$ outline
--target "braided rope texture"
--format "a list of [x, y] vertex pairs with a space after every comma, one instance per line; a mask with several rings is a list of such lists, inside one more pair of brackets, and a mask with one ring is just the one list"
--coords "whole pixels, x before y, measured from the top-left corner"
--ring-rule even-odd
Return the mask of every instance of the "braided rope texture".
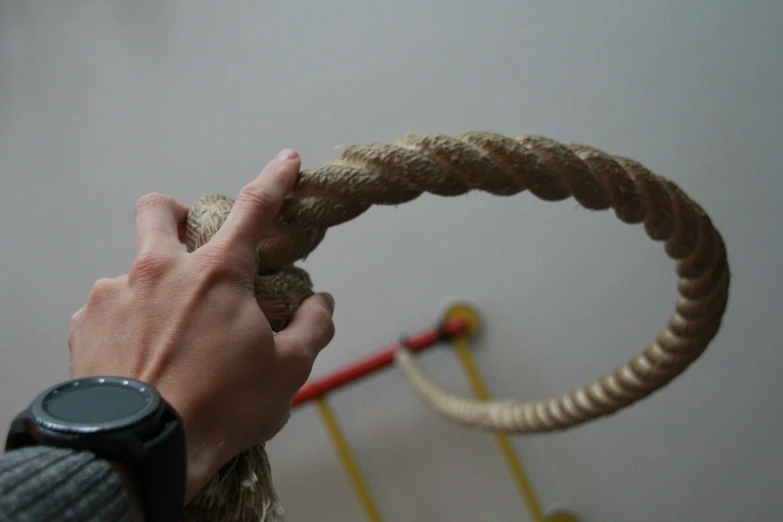
[[[374, 205], [398, 205], [415, 199], [425, 192], [446, 197], [461, 195], [476, 189], [498, 196], [511, 196], [527, 190], [543, 201], [561, 201], [572, 197], [586, 209], [595, 211], [612, 209], [620, 220], [629, 224], [642, 224], [651, 240], [663, 242], [666, 254], [676, 262], [678, 299], [667, 326], [642, 353], [604, 377], [560, 396], [533, 402], [498, 401], [484, 402], [458, 397], [442, 389], [425, 374], [408, 351], [400, 349], [395, 361], [420, 397], [442, 415], [464, 426], [515, 433], [541, 432], [568, 428], [624, 408], [670, 382], [701, 355], [719, 330], [728, 299], [730, 273], [724, 241], [703, 209], [670, 180], [655, 174], [631, 159], [612, 155], [583, 144], [561, 143], [542, 136], [526, 135], [513, 138], [490, 132], [467, 132], [457, 136], [414, 134], [390, 144], [377, 143], [347, 147], [336, 160], [301, 172], [293, 196], [286, 200], [278, 217], [275, 233], [258, 245], [256, 297], [274, 330], [282, 329], [302, 301], [314, 292], [308, 275], [292, 263], [305, 258], [322, 242], [327, 229], [358, 217]], [[208, 241], [224, 222], [234, 200], [209, 194], [193, 204], [188, 221], [187, 246], [191, 252]]]
[[271, 470], [264, 444], [257, 444], [245, 452], [235, 457], [220, 470], [207, 485], [185, 508], [182, 518], [183, 522], [284, 522], [285, 516], [272, 480]]

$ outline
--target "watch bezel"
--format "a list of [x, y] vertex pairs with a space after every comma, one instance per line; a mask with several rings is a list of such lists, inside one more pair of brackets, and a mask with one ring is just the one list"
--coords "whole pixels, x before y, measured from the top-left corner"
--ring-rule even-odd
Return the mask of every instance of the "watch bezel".
[[[43, 429], [66, 434], [90, 434], [112, 432], [126, 430], [140, 424], [158, 412], [161, 406], [161, 398], [157, 391], [146, 383], [130, 378], [106, 376], [98, 376], [70, 380], [51, 387], [40, 394], [33, 402], [30, 408], [30, 413], [37, 424]], [[98, 386], [103, 385], [121, 386], [133, 390], [145, 399], [145, 405], [133, 414], [107, 422], [95, 423], [83, 423], [68, 421], [55, 417], [47, 412], [45, 408], [45, 403], [58, 393], [82, 385]]]

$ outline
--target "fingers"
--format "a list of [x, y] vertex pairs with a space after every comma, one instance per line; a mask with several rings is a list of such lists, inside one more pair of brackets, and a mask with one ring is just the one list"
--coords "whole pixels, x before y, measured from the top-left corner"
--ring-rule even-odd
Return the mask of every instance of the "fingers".
[[168, 196], [156, 193], [152, 193], [139, 198], [136, 204], [135, 216], [136, 222], [137, 246], [138, 255], [153, 252], [163, 254], [172, 254], [183, 251], [181, 242], [189, 209]]
[[293, 190], [297, 180], [301, 162], [298, 154], [290, 149], [282, 151], [267, 165], [256, 179], [244, 187], [237, 198], [227, 219], [213, 239], [213, 243], [228, 243], [231, 250], [242, 249], [242, 255], [248, 254], [254, 257], [257, 245], [263, 238], [267, 229], [271, 227], [287, 195]]
[[[334, 307], [334, 299], [328, 294], [316, 294], [305, 300], [295, 313], [289, 325], [283, 331], [276, 333], [276, 343], [282, 355], [298, 360], [304, 359], [311, 366], [317, 356], [331, 341], [335, 332], [334, 324], [332, 318]], [[310, 366], [306, 370], [309, 375]]]

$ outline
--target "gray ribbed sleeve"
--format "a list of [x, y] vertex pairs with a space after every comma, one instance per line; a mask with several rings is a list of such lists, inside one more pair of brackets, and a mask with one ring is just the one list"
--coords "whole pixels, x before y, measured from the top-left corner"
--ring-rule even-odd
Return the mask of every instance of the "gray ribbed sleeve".
[[90, 453], [50, 447], [32, 447], [0, 454], [0, 521], [27, 522], [132, 522], [130, 505], [120, 478], [109, 464]]

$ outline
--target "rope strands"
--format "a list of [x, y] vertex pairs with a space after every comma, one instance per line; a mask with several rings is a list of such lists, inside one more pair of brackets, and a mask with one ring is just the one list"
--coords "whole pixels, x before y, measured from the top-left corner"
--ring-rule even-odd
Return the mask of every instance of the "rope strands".
[[[292, 198], [287, 199], [279, 215], [275, 231], [257, 247], [256, 299], [275, 330], [281, 330], [302, 301], [313, 293], [312, 283], [305, 272], [292, 264], [307, 257], [323, 240], [327, 229], [358, 217], [374, 205], [398, 205], [418, 198], [423, 192], [450, 198], [476, 189], [498, 196], [511, 196], [527, 190], [543, 201], [575, 200], [584, 208], [595, 211], [612, 209], [619, 219], [628, 224], [642, 224], [650, 239], [664, 243], [665, 253], [676, 262], [678, 300], [666, 327], [641, 353], [607, 375], [562, 395], [533, 402], [481, 401], [459, 397], [442, 389], [423, 372], [410, 353], [403, 349], [396, 353], [396, 362], [417, 394], [440, 414], [464, 426], [510, 433], [527, 433], [566, 429], [617, 411], [645, 397], [674, 379], [700, 356], [717, 333], [727, 304], [730, 275], [725, 244], [704, 210], [671, 181], [653, 173], [631, 159], [611, 155], [587, 145], [558, 142], [541, 136], [525, 135], [514, 138], [488, 132], [467, 132], [455, 137], [429, 134], [411, 135], [390, 144], [351, 145], [334, 161], [301, 172]], [[187, 247], [190, 252], [207, 242], [226, 219], [234, 200], [209, 194], [193, 204], [187, 223]], [[225, 488], [225, 509], [217, 501], [210, 504], [215, 522], [227, 522], [240, 493]], [[265, 520], [253, 512], [250, 501], [243, 522]]]

